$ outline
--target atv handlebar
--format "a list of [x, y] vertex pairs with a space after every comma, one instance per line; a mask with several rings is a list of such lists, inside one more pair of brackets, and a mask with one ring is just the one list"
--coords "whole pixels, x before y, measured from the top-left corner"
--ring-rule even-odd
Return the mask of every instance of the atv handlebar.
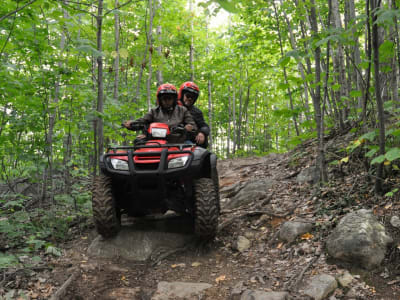
[[127, 130], [137, 131], [144, 130], [146, 126], [146, 124], [145, 123], [132, 121], [133, 122], [127, 123], [130, 121], [125, 121], [127, 122], [122, 123], [122, 127], [129, 129]]
[[182, 124], [180, 124], [176, 126], [171, 128], [171, 133], [174, 134], [182, 135], [186, 133], [186, 130], [184, 125]]

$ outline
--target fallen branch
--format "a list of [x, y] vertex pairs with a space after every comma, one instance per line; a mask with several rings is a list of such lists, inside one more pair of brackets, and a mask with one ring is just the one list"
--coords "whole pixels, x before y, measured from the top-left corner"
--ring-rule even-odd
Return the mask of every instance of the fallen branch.
[[76, 278], [78, 274], [78, 273], [77, 269], [64, 283], [50, 299], [50, 300], [54, 300], [65, 299], [66, 290], [70, 285]]
[[293, 275], [285, 285], [286, 286], [285, 290], [290, 291], [291, 291], [296, 288], [302, 279], [306, 271], [317, 261], [320, 256], [320, 254], [317, 254], [317, 255], [313, 257], [309, 263], [305, 266], [297, 277], [296, 281], [292, 285], [291, 283], [296, 276], [297, 275]]
[[234, 221], [243, 217], [254, 216], [263, 215], [267, 215], [271, 217], [282, 218], [286, 217], [287, 216], [293, 212], [295, 208], [292, 208], [287, 212], [283, 214], [277, 214], [273, 212], [264, 210], [261, 210], [249, 211], [233, 217], [225, 221], [219, 225], [218, 230], [219, 231], [220, 231], [234, 222]]

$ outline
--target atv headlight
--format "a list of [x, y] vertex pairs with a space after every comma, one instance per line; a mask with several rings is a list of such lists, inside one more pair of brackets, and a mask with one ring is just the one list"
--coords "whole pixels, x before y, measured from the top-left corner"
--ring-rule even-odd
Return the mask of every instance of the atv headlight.
[[167, 133], [167, 129], [163, 128], [152, 128], [151, 131], [152, 136], [155, 137], [165, 138]]
[[129, 170], [128, 162], [120, 159], [111, 158], [111, 163], [114, 169], [119, 170]]
[[168, 163], [168, 167], [169, 169], [183, 167], [186, 163], [188, 159], [189, 156], [182, 156], [177, 158], [171, 159]]

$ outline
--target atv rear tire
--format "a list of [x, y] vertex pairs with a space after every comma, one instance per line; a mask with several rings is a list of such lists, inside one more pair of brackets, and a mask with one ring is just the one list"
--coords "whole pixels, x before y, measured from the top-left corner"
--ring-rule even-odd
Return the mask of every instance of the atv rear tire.
[[213, 180], [209, 178], [201, 178], [196, 180], [194, 184], [194, 195], [195, 199], [194, 208], [194, 228], [195, 234], [199, 237], [203, 239], [213, 239], [217, 233], [218, 225], [219, 208], [218, 207], [218, 197]]
[[99, 174], [101, 175], [95, 177], [93, 186], [92, 195], [92, 203], [94, 223], [99, 234], [106, 238], [110, 238], [114, 236], [119, 232], [121, 224], [120, 213], [120, 209], [116, 205], [115, 197], [113, 196], [112, 187], [112, 180], [108, 177], [103, 174]]

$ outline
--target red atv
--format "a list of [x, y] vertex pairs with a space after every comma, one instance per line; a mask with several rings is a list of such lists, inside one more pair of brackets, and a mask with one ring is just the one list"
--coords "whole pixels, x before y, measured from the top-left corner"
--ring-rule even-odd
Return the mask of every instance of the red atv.
[[193, 144], [175, 143], [176, 139], [184, 139], [185, 131], [183, 127], [170, 129], [167, 124], [159, 123], [153, 123], [146, 129], [144, 124], [134, 123], [130, 129], [138, 131], [143, 129], [147, 134], [147, 139], [137, 142], [132, 146], [125, 146], [111, 147], [100, 158], [100, 175], [95, 177], [92, 195], [92, 201], [94, 221], [99, 234], [106, 238], [116, 236], [121, 226], [121, 215], [124, 213], [130, 216], [137, 217], [157, 213], [164, 213], [168, 210], [173, 210], [182, 215], [189, 215], [193, 221], [195, 234], [201, 238], [212, 239], [216, 235], [220, 206], [218, 176], [216, 167], [217, 161], [216, 155], [204, 149]]

